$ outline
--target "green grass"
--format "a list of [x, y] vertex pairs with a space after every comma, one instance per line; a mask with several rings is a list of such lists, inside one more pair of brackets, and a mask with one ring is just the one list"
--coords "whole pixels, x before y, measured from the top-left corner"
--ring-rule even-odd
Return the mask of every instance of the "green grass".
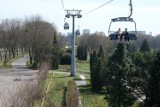
[[90, 67], [88, 62], [83, 62], [85, 63], [77, 63], [77, 69], [87, 71], [89, 71]]
[[[76, 60], [76, 64], [77, 72], [80, 72], [85, 73], [91, 70], [90, 69], [89, 61], [86, 61]], [[71, 65], [60, 65], [59, 68], [60, 71], [69, 72], [70, 72], [71, 68]]]
[[106, 102], [104, 98], [105, 98], [105, 95], [99, 95], [101, 94], [91, 92], [91, 89], [89, 84], [88, 86], [80, 87], [81, 98], [82, 104], [83, 107], [108, 107], [108, 103]]
[[77, 72], [84, 74], [88, 74], [90, 70], [90, 68], [89, 61], [85, 61], [77, 60], [76, 66], [77, 70]]
[[69, 72], [71, 71], [71, 65], [59, 65], [59, 69], [60, 71]]
[[[67, 86], [68, 81], [73, 79], [71, 76], [70, 78], [68, 74], [59, 74], [55, 73], [53, 80], [52, 80], [50, 88], [45, 101], [44, 107], [50, 104], [51, 106], [55, 105], [55, 107], [61, 107], [62, 103], [63, 103], [65, 87]], [[48, 74], [47, 81], [46, 79], [46, 84], [45, 88], [49, 82], [49, 80], [52, 74]]]
[[95, 93], [91, 91], [90, 80], [90, 76], [86, 76], [86, 78], [87, 86], [84, 86], [79, 88], [80, 90], [81, 98], [82, 106], [85, 107], [108, 107], [108, 104], [104, 98], [105, 98], [105, 94], [104, 93], [102, 94]]

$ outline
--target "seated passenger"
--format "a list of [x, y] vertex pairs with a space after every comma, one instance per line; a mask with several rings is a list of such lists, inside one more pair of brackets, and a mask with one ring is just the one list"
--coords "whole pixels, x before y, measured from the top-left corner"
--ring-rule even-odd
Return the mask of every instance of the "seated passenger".
[[119, 38], [117, 37], [121, 35], [120, 31], [121, 33], [121, 28], [120, 28], [115, 32], [116, 36], [116, 40], [117, 39]]
[[130, 37], [129, 38], [129, 34], [126, 27], [125, 30], [122, 34], [122, 36], [126, 37], [125, 38], [125, 41], [129, 41]]

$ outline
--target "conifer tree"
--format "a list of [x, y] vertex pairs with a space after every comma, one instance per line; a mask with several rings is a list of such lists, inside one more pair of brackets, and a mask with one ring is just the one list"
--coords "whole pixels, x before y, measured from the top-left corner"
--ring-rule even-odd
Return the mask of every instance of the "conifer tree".
[[145, 107], [160, 107], [160, 51], [159, 51], [156, 56], [155, 60], [154, 60], [152, 68], [150, 70], [149, 75], [150, 73], [150, 78], [148, 84], [148, 92], [145, 103]]
[[60, 60], [59, 55], [59, 49], [57, 44], [57, 40], [56, 35], [55, 33], [53, 40], [53, 45], [51, 50], [52, 56], [52, 61], [51, 59], [52, 65], [52, 69], [58, 69], [59, 67]]
[[132, 105], [135, 100], [135, 98], [133, 94], [133, 90], [128, 86], [129, 82], [129, 73], [132, 72], [132, 71], [134, 67], [131, 61], [127, 56], [127, 52], [124, 44], [119, 42], [117, 48], [113, 54], [109, 59], [108, 61], [106, 75], [107, 95], [109, 103], [110, 106], [115, 107], [127, 107], [131, 105]]
[[96, 92], [100, 92], [102, 89], [104, 85], [104, 62], [105, 64], [104, 59], [104, 54], [102, 46], [100, 46], [99, 51], [97, 57], [97, 61], [95, 69], [95, 75], [96, 79], [95, 77], [96, 81], [95, 79], [96, 83], [95, 82], [96, 85], [95, 90]]
[[140, 52], [149, 52], [151, 50], [150, 47], [149, 43], [148, 43], [147, 39], [144, 39], [144, 40], [140, 48]]
[[104, 58], [104, 54], [102, 46], [100, 46], [98, 54], [97, 55], [95, 51], [94, 50], [93, 54], [90, 55], [90, 64], [91, 68], [90, 66], [91, 74], [91, 82], [92, 90], [95, 92], [100, 92], [102, 89], [104, 85], [104, 63], [105, 65]]
[[97, 60], [97, 55], [95, 50], [92, 55], [91, 53], [90, 62], [90, 69], [91, 83], [91, 87], [93, 91], [95, 91], [96, 83], [96, 74], [95, 76], [96, 72], [95, 74], [96, 70]]
[[86, 46], [80, 47], [82, 46], [78, 46], [77, 49], [77, 54], [78, 60], [87, 60], [87, 47]]

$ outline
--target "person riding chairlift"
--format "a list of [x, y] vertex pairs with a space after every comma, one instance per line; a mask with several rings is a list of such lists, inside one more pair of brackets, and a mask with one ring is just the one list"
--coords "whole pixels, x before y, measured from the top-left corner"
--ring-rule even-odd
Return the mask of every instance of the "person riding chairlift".
[[123, 35], [125, 37], [125, 41], [128, 41], [129, 43], [129, 38], [130, 40], [129, 35], [129, 34], [127, 30], [127, 28], [124, 29], [126, 30], [122, 33], [122, 37]]
[[115, 32], [116, 36], [116, 40], [117, 39], [119, 38], [117, 37], [121, 35], [120, 31], [121, 33], [121, 28], [120, 28]]

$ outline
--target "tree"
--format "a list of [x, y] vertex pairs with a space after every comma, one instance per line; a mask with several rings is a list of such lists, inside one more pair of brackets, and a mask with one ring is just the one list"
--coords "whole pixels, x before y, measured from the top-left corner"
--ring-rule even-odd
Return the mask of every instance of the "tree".
[[147, 39], [144, 39], [144, 40], [140, 48], [140, 52], [149, 52], [151, 50], [148, 42]]
[[[150, 93], [148, 89], [149, 89], [150, 85], [151, 86], [153, 85], [149, 83], [151, 75], [151, 74], [149, 73], [153, 71], [153, 67], [152, 67], [155, 55], [151, 52], [136, 52], [132, 54], [132, 58], [131, 56], [133, 62], [135, 66], [135, 70], [134, 71], [131, 75], [130, 80], [132, 80], [132, 86], [133, 90], [137, 90], [135, 91], [134, 92], [139, 99], [140, 97], [142, 101], [147, 102], [149, 98], [149, 93]], [[145, 98], [143, 97], [144, 95], [145, 97]], [[146, 107], [148, 107], [147, 105]]]
[[105, 64], [104, 59], [104, 55], [102, 46], [100, 46], [98, 54], [97, 55], [95, 51], [94, 50], [93, 55], [91, 52], [90, 59], [90, 66], [91, 78], [91, 82], [92, 90], [95, 92], [100, 92], [102, 89], [104, 85], [104, 62]]
[[61, 58], [60, 63], [60, 64], [65, 65], [70, 65], [71, 63], [71, 54], [67, 52], [63, 53], [63, 54]]
[[104, 53], [107, 53], [104, 55], [108, 55], [112, 50], [113, 49], [113, 45], [114, 45], [112, 41], [110, 41], [109, 37], [104, 34], [106, 33], [100, 32], [94, 32], [96, 33], [92, 33], [91, 35], [84, 35], [79, 38], [80, 39], [79, 42], [78, 46], [83, 47], [87, 46], [87, 50], [89, 54], [93, 52], [94, 51], [98, 52], [99, 50], [100, 45], [104, 46], [103, 47]]
[[26, 30], [27, 40], [26, 40], [28, 44], [27, 45], [27, 49], [29, 53], [30, 60], [30, 64], [34, 64], [36, 69], [37, 68], [39, 64], [40, 65], [42, 61], [49, 57], [50, 57], [51, 51], [50, 52], [52, 45], [52, 40], [49, 38], [53, 38], [54, 35], [56, 31], [55, 27], [51, 24], [47, 22], [42, 20], [41, 17], [37, 16], [38, 17], [33, 17], [29, 19], [26, 19], [26, 20], [24, 24]]
[[107, 96], [109, 103], [110, 106], [115, 107], [127, 107], [131, 105], [132, 105], [135, 100], [135, 98], [133, 94], [133, 90], [129, 87], [129, 79], [130, 81], [129, 74], [131, 72], [133, 72], [134, 68], [134, 67], [131, 61], [127, 56], [127, 52], [123, 43], [118, 43], [117, 49], [115, 51], [112, 56], [108, 59], [108, 63], [106, 67], [106, 82], [107, 92]]
[[90, 69], [91, 83], [91, 87], [94, 92], [94, 88], [96, 87], [96, 75], [95, 74], [96, 70], [95, 67], [96, 69], [97, 59], [97, 55], [95, 50], [92, 54], [91, 52], [90, 59]]
[[95, 70], [96, 81], [96, 85], [95, 90], [96, 92], [100, 92], [102, 89], [104, 85], [104, 67], [105, 63], [104, 58], [105, 60], [104, 55], [104, 54], [102, 46], [100, 46], [99, 51], [97, 55], [97, 62]]
[[138, 50], [135, 45], [130, 43], [131, 44], [126, 44], [127, 50], [131, 53], [138, 51]]
[[153, 65], [152, 63], [152, 68], [150, 70], [149, 75], [150, 73], [150, 77], [149, 79], [147, 91], [148, 91], [145, 102], [145, 107], [159, 107], [160, 105], [160, 51], [158, 51], [158, 52], [155, 59], [154, 60]]
[[80, 47], [82, 46], [78, 46], [77, 49], [77, 56], [78, 60], [87, 60], [87, 47], [86, 46]]
[[56, 32], [54, 35], [52, 49], [51, 48], [52, 58], [52, 69], [58, 69], [59, 68], [60, 60], [59, 49], [57, 45]]

